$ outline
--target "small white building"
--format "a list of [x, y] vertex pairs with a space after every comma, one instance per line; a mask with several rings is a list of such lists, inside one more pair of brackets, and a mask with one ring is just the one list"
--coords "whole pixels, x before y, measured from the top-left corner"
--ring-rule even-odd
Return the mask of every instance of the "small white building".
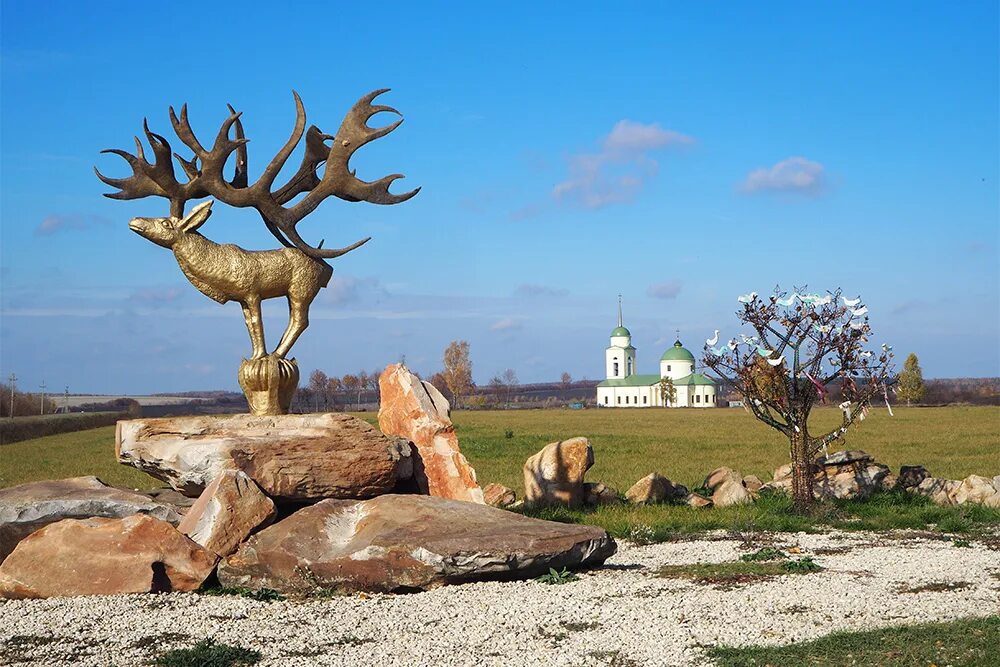
[[[636, 374], [636, 349], [631, 343], [631, 332], [623, 326], [620, 297], [619, 296], [618, 326], [610, 332], [610, 346], [606, 350], [606, 379], [598, 384], [597, 391], [598, 407], [692, 407], [697, 408], [716, 407], [716, 381], [695, 371], [695, 359], [692, 353], [683, 346], [679, 339], [661, 356], [659, 374]], [[675, 395], [672, 401], [666, 396], [672, 383]]]

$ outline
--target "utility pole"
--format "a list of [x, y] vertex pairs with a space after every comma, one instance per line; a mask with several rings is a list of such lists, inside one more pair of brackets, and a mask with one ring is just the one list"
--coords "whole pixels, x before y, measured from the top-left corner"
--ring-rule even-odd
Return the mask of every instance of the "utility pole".
[[11, 373], [8, 379], [10, 388], [10, 408], [9, 417], [13, 420], [14, 412], [14, 398], [16, 390], [16, 383], [17, 379], [15, 374]]
[[40, 415], [44, 415], [44, 406], [46, 385], [43, 379], [40, 388], [41, 392], [40, 397]]
[[68, 385], [65, 387], [64, 398], [64, 413], [69, 413], [69, 390]]

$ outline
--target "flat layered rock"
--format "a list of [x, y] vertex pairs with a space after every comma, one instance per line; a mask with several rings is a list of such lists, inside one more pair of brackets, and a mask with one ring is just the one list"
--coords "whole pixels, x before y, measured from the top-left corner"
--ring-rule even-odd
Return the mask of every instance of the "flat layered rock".
[[529, 505], [566, 505], [572, 507], [580, 506], [585, 501], [584, 475], [594, 462], [593, 448], [586, 437], [576, 437], [548, 444], [533, 456], [527, 459], [523, 467], [523, 473], [525, 489], [525, 502]]
[[221, 558], [233, 553], [242, 541], [255, 531], [271, 523], [277, 514], [274, 504], [244, 472], [228, 470], [222, 472], [205, 490], [192, 506], [178, 526], [178, 530], [198, 544]]
[[217, 557], [190, 540], [168, 523], [145, 515], [135, 515], [121, 519], [96, 518], [64, 520], [42, 528], [20, 542], [0, 566], [0, 598], [36, 598], [152, 592], [195, 591], [213, 571]]
[[387, 367], [379, 377], [380, 407], [378, 415], [379, 427], [383, 433], [403, 438], [413, 443], [416, 449], [414, 477], [421, 491], [432, 496], [479, 503], [485, 503], [483, 493], [478, 483], [475, 470], [460, 451], [458, 438], [451, 421], [449, 403], [432, 384], [422, 381], [402, 364], [394, 364]]
[[509, 579], [534, 577], [553, 568], [599, 565], [616, 551], [616, 543], [604, 530], [591, 526], [564, 524], [534, 519], [484, 505], [416, 495], [387, 495], [364, 501], [326, 500], [304, 509], [254, 535], [219, 565], [218, 578], [224, 586], [273, 589], [292, 593], [324, 588], [351, 591], [402, 591], [425, 590], [446, 584], [498, 578]]
[[163, 481], [187, 496], [196, 497], [224, 470], [242, 470], [271, 498], [292, 501], [313, 501], [328, 498], [365, 498], [390, 492], [400, 480], [409, 478], [414, 470], [409, 444], [396, 438], [389, 438], [361, 419], [341, 413], [268, 416], [235, 415], [217, 415], [119, 421], [116, 433], [116, 452], [119, 462], [133, 466]]
[[28, 483], [0, 490], [0, 563], [4, 560], [21, 540], [44, 526], [66, 519], [78, 519], [92, 517], [121, 518], [136, 514], [145, 514], [176, 525], [182, 517], [172, 505], [154, 500], [145, 495], [111, 487], [92, 476], [81, 477]]

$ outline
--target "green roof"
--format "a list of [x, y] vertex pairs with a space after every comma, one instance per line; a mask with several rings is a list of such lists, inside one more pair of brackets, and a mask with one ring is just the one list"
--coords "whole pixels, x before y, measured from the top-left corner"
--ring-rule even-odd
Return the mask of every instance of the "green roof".
[[717, 384], [714, 380], [702, 374], [695, 373], [673, 381], [675, 387], [684, 385], [688, 386], [693, 385], [713, 385]]
[[657, 374], [636, 374], [620, 379], [608, 379], [599, 383], [597, 387], [628, 387], [651, 386], [659, 383], [661, 377]]
[[672, 347], [667, 350], [661, 357], [661, 361], [689, 361], [694, 362], [695, 358], [691, 352], [682, 346], [681, 342], [677, 340]]
[[628, 329], [623, 326], [619, 326], [612, 330], [610, 335], [613, 337], [625, 336], [630, 337], [630, 333]]

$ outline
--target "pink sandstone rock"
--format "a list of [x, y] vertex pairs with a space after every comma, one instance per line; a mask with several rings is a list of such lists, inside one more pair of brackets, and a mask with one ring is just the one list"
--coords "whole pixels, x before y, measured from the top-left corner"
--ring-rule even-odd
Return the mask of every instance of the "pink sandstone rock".
[[378, 415], [379, 427], [384, 434], [404, 438], [412, 442], [418, 455], [414, 462], [414, 477], [421, 491], [432, 496], [478, 503], [484, 503], [483, 491], [478, 484], [475, 471], [460, 450], [457, 436], [449, 416], [450, 408], [448, 402], [432, 384], [422, 381], [402, 364], [394, 364], [386, 367], [379, 379], [381, 401]]
[[49, 597], [196, 590], [211, 573], [217, 560], [216, 556], [199, 546], [168, 523], [142, 514], [120, 519], [97, 518], [64, 520], [44, 527], [22, 540], [0, 566], [0, 598], [45, 598]]
[[206, 549], [222, 558], [235, 551], [241, 542], [258, 529], [271, 523], [276, 515], [275, 505], [246, 474], [240, 471], [225, 470], [213, 480], [192, 506], [178, 526], [178, 530]]

